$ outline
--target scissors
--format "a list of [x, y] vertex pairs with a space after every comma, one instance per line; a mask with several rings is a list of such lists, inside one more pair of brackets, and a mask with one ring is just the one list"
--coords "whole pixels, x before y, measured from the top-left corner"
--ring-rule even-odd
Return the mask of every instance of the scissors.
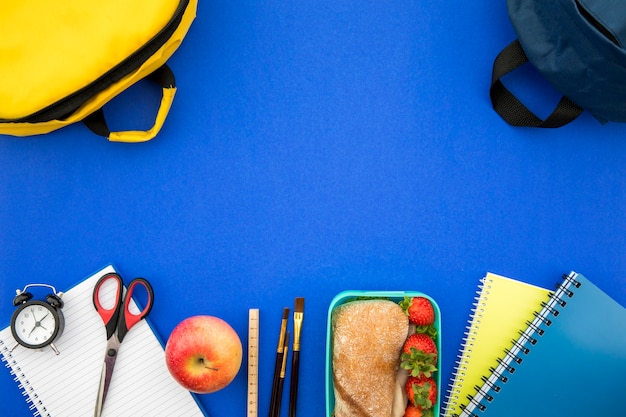
[[[93, 302], [96, 310], [103, 320], [107, 335], [107, 343], [100, 381], [94, 416], [99, 417], [102, 413], [102, 409], [107, 395], [120, 345], [129, 330], [142, 319], [146, 317], [152, 308], [154, 296], [152, 288], [148, 281], [143, 278], [135, 278], [129, 284], [125, 295], [123, 295], [123, 280], [117, 273], [107, 273], [99, 279], [94, 288], [93, 297]], [[147, 295], [146, 306], [138, 314], [134, 314], [129, 307], [133, 294], [138, 285], [145, 288]], [[115, 304], [110, 308], [105, 308], [101, 303], [100, 297], [102, 288], [105, 284], [111, 285], [111, 281], [117, 286], [115, 296]]]

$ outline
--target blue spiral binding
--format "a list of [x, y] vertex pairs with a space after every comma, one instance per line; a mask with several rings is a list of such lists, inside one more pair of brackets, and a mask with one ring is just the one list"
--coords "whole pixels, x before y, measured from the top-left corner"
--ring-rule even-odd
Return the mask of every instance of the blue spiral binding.
[[11, 351], [3, 340], [0, 340], [0, 359], [9, 370], [15, 382], [18, 383], [18, 387], [25, 398], [25, 400], [34, 417], [51, 417], [45, 406], [42, 402], [19, 365], [13, 356]]

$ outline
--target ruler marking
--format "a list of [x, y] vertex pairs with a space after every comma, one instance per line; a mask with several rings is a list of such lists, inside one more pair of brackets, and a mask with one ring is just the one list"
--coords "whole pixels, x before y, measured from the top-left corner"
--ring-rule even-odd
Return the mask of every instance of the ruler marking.
[[258, 417], [258, 347], [259, 337], [259, 309], [249, 309], [248, 338], [248, 386], [247, 417]]

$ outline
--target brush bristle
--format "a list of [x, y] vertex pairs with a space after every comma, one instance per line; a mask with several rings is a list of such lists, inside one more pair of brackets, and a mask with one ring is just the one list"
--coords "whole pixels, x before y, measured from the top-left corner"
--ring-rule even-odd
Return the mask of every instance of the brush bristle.
[[283, 311], [283, 317], [281, 318], [285, 319], [288, 319], [289, 314], [290, 310], [288, 307], [285, 307]]
[[304, 298], [302, 297], [297, 297], [295, 300], [295, 307], [294, 311], [297, 312], [303, 312], [304, 308]]

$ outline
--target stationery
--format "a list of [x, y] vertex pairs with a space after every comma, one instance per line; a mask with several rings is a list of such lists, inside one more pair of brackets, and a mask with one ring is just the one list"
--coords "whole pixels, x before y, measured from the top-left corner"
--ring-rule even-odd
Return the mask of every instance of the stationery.
[[257, 308], [249, 308], [248, 331], [248, 356], [247, 377], [248, 381], [247, 396], [247, 417], [258, 417], [258, 386], [259, 354], [259, 330], [260, 310]]
[[[52, 349], [33, 350], [18, 346], [12, 350], [15, 343], [9, 327], [0, 330], [0, 356], [22, 390], [29, 407], [35, 416], [58, 417], [80, 417], [93, 415], [101, 373], [103, 353], [107, 342], [102, 320], [96, 311], [92, 299], [94, 287], [99, 278], [108, 272], [115, 272], [114, 266], [108, 266], [66, 291], [63, 296], [65, 321], [65, 328], [57, 343], [60, 354], [56, 355]], [[170, 375], [166, 366], [163, 344], [148, 320], [141, 320], [126, 337], [118, 358], [102, 416], [129, 417], [148, 415], [187, 416], [206, 416], [194, 395], [180, 386]], [[158, 294], [155, 302], [158, 309]], [[131, 308], [137, 308], [133, 301]]]
[[269, 417], [273, 417], [276, 416], [277, 401], [281, 370], [285, 353], [285, 341], [287, 329], [289, 313], [291, 311], [286, 306], [283, 310], [276, 356], [271, 393], [270, 404]]
[[295, 299], [294, 314], [294, 338], [292, 354], [292, 363], [290, 389], [289, 408], [288, 417], [296, 417], [299, 374], [300, 348], [301, 333], [304, 316], [304, 297], [298, 297]]
[[290, 333], [286, 332], [284, 343], [284, 348], [281, 366], [279, 376], [276, 394], [275, 403], [274, 417], [279, 417], [282, 401], [282, 397], [285, 375], [286, 377], [286, 369], [288, 353], [288, 346]]
[[458, 415], [469, 402], [467, 396], [471, 397], [476, 391], [474, 387], [482, 384], [481, 377], [497, 366], [502, 353], [519, 335], [518, 331], [525, 326], [526, 321], [532, 320], [535, 312], [541, 308], [541, 303], [547, 301], [551, 291], [493, 273], [487, 273], [480, 283], [465, 335], [445, 402], [443, 416], [448, 417]]
[[623, 399], [626, 389], [626, 309], [579, 273], [573, 272], [564, 276], [556, 291], [537, 313], [535, 318], [521, 329], [521, 335], [504, 351], [500, 364], [490, 373], [485, 374], [484, 382], [459, 416], [465, 417], [519, 417], [532, 415], [538, 417], [566, 416], [570, 417], [595, 416], [624, 416]]

